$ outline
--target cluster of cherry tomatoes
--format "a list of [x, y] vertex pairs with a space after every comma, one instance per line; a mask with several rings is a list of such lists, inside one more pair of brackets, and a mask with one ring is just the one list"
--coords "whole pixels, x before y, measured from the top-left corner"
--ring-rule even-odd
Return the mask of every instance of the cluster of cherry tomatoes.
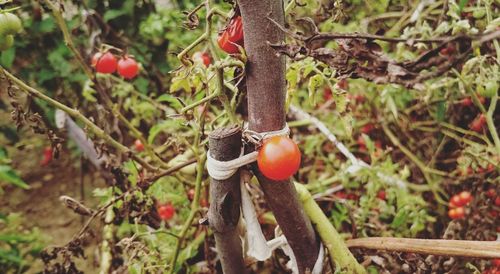
[[231, 18], [226, 28], [219, 33], [217, 41], [220, 48], [224, 51], [230, 54], [234, 54], [239, 52], [238, 46], [244, 47], [244, 38], [242, 20], [241, 16], [236, 16]]
[[262, 146], [258, 152], [257, 162], [259, 169], [265, 177], [277, 181], [286, 179], [296, 173], [300, 166], [301, 158], [301, 153], [296, 143], [288, 137], [282, 136], [275, 136], [265, 140], [264, 141]]
[[472, 196], [470, 192], [466, 191], [462, 191], [462, 192], [453, 196], [450, 200], [449, 205], [450, 210], [449, 208], [448, 214], [451, 219], [460, 219], [464, 217], [465, 215], [465, 211], [464, 207], [472, 201]]
[[14, 42], [14, 35], [19, 32], [22, 28], [22, 23], [19, 17], [15, 14], [8, 12], [0, 13], [0, 51], [6, 50], [13, 46]]
[[119, 61], [111, 52], [108, 51], [104, 52], [99, 52], [95, 53], [91, 60], [91, 64], [97, 72], [105, 74], [110, 74], [116, 71], [120, 75], [126, 79], [131, 79], [135, 78], [138, 74], [139, 70], [139, 64], [133, 57], [125, 55]]

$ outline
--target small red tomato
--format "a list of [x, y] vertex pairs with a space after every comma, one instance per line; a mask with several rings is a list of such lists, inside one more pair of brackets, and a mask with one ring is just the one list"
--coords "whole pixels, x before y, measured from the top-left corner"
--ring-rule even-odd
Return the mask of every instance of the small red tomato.
[[338, 88], [344, 90], [348, 90], [348, 83], [347, 79], [341, 79], [336, 83], [338, 84], [336, 84]]
[[169, 203], [169, 204], [162, 205], [157, 208], [158, 212], [159, 215], [162, 220], [170, 220], [175, 214], [175, 209], [173, 205]]
[[494, 171], [495, 167], [493, 164], [489, 163], [486, 170], [487, 172], [491, 172]]
[[140, 152], [144, 151], [144, 144], [138, 139], [136, 139], [134, 143], [134, 144], [136, 151]]
[[459, 195], [455, 195], [450, 199], [450, 203], [456, 207], [459, 207], [464, 205]]
[[47, 147], [45, 147], [43, 153], [43, 158], [41, 162], [40, 163], [41, 166], [45, 166], [49, 164], [52, 160], [52, 158], [53, 152], [51, 147], [49, 146]]
[[494, 188], [490, 188], [486, 193], [486, 196], [490, 198], [492, 198], [496, 197], [496, 190]]
[[96, 53], [93, 58], [92, 63], [93, 65], [95, 62], [95, 67], [97, 72], [107, 74], [114, 73], [116, 70], [117, 66], [117, 62], [116, 58], [112, 53], [108, 52], [104, 53]]
[[378, 190], [377, 197], [378, 198], [382, 200], [386, 200], [386, 192], [383, 190], [379, 191]]
[[461, 201], [462, 205], [465, 205], [472, 201], [473, 198], [470, 192], [466, 191], [462, 191], [459, 195], [459, 197]]
[[365, 102], [365, 97], [363, 95], [359, 94], [358, 94], [354, 96], [354, 98], [356, 102], [356, 103], [361, 104]]
[[137, 76], [137, 75], [139, 71], [139, 65], [136, 60], [130, 57], [126, 56], [124, 58], [120, 59], [117, 66], [118, 72], [119, 76], [120, 75], [126, 79], [131, 79]]
[[258, 152], [257, 162], [259, 169], [265, 177], [275, 181], [284, 180], [296, 173], [300, 165], [301, 157], [300, 151], [296, 143], [288, 137], [280, 136], [274, 136], [264, 141], [262, 146]]
[[477, 132], [481, 132], [486, 122], [486, 118], [484, 114], [481, 114], [473, 120], [470, 125], [470, 129]]
[[462, 106], [467, 107], [472, 106], [473, 103], [471, 98], [469, 97], [467, 97], [465, 98], [460, 101]]
[[194, 198], [195, 194], [195, 189], [191, 188], [192, 189], [189, 189], [187, 194], [188, 196], [188, 198], [191, 202]]
[[211, 64], [211, 58], [209, 54], [205, 52], [195, 52], [192, 57], [194, 62], [202, 63], [203, 64], [207, 67]]
[[452, 219], [459, 219], [464, 217], [465, 215], [465, 211], [463, 207], [456, 207], [458, 208], [450, 209], [448, 212], [449, 217]]
[[200, 206], [205, 208], [209, 207], [209, 203], [208, 203], [207, 199], [203, 198], [201, 199], [200, 200]]
[[497, 267], [500, 267], [500, 258], [495, 258], [497, 259], [493, 259], [492, 264]]
[[217, 40], [220, 48], [226, 52], [230, 54], [238, 53], [239, 51], [237, 45], [242, 46], [244, 45], [244, 38], [243, 31], [242, 20], [241, 16], [237, 16], [232, 18], [226, 28], [219, 35]]
[[346, 198], [350, 200], [357, 200], [359, 199], [358, 195], [357, 195], [353, 193], [348, 193], [350, 194], [347, 194]]
[[500, 206], [500, 197], [497, 196], [495, 200], [495, 204], [496, 206]]
[[345, 191], [339, 191], [334, 194], [337, 198], [342, 199], [346, 199], [347, 197], [347, 193], [346, 195]]
[[374, 125], [370, 123], [367, 124], [366, 124], [361, 128], [361, 132], [365, 134], [369, 134], [370, 132], [374, 130]]
[[323, 93], [323, 99], [326, 101], [330, 100], [333, 97], [331, 89], [328, 86], [324, 88]]

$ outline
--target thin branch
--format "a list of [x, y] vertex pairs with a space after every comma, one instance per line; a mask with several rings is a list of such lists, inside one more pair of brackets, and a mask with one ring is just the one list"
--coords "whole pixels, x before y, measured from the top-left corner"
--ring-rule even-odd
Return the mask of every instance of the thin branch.
[[347, 241], [347, 246], [350, 248], [362, 248], [389, 251], [404, 252], [445, 256], [471, 257], [476, 258], [498, 258], [500, 254], [500, 241], [475, 241], [455, 240], [413, 239], [382, 237], [374, 237], [372, 238], [366, 238], [352, 239]]

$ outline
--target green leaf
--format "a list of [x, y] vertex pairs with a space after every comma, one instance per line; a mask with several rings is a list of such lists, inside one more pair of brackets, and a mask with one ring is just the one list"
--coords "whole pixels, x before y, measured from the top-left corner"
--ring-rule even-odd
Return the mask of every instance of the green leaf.
[[126, 15], [128, 12], [125, 10], [119, 9], [121, 10], [110, 10], [106, 11], [103, 17], [106, 22], [107, 22], [114, 19], [119, 17], [123, 15]]
[[309, 98], [309, 102], [313, 105], [315, 105], [315, 95], [317, 90], [323, 85], [324, 81], [322, 75], [317, 74], [317, 75], [312, 76], [309, 80], [308, 85]]
[[158, 102], [168, 102], [170, 107], [171, 107], [178, 110], [181, 109], [182, 109], [183, 106], [175, 96], [168, 94], [164, 94], [162, 95], [155, 100]]
[[469, 0], [460, 0], [459, 5], [458, 3], [459, 8], [459, 12], [462, 12], [463, 8], [467, 5], [468, 1]]
[[16, 186], [20, 187], [24, 189], [28, 189], [30, 188], [28, 184], [23, 181], [19, 176], [10, 166], [4, 165], [0, 165], [0, 182], [5, 182], [10, 183]]

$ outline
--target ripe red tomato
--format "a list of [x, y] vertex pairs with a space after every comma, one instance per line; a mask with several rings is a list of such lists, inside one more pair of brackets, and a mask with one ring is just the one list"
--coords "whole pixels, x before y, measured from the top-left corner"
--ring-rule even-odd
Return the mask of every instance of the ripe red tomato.
[[460, 195], [454, 195], [450, 200], [450, 204], [454, 206], [455, 207], [459, 207], [465, 205], [462, 202], [462, 201], [459, 196]]
[[206, 52], [195, 52], [193, 55], [193, 60], [194, 62], [203, 63], [207, 68], [211, 63], [211, 59], [210, 55]]
[[374, 130], [374, 125], [372, 123], [368, 123], [366, 124], [361, 128], [361, 132], [365, 134], [369, 134], [370, 132]]
[[278, 181], [287, 179], [295, 173], [296, 173], [300, 165], [301, 157], [300, 151], [296, 143], [288, 137], [280, 136], [275, 136], [265, 140], [258, 153], [257, 162], [259, 169], [263, 175], [270, 179]]
[[377, 198], [378, 198], [382, 200], [386, 200], [386, 192], [383, 190], [379, 191], [377, 194]]
[[195, 194], [195, 189], [191, 188], [192, 189], [189, 189], [187, 194], [188, 196], [188, 198], [191, 202], [194, 198]]
[[461, 100], [461, 105], [465, 107], [467, 107], [472, 106], [473, 102], [471, 98], [472, 97], [467, 97]]
[[173, 205], [169, 203], [169, 204], [162, 205], [157, 208], [158, 212], [159, 215], [162, 220], [170, 220], [175, 214], [175, 209]]
[[462, 204], [465, 205], [472, 201], [473, 198], [470, 192], [466, 191], [462, 191], [459, 195], [459, 197], [461, 201]]
[[92, 60], [92, 64], [95, 68], [97, 72], [102, 73], [108, 74], [113, 73], [116, 71], [117, 66], [117, 62], [116, 58], [113, 54], [109, 52], [103, 53], [98, 52], [93, 56]]
[[244, 38], [243, 31], [242, 20], [241, 16], [236, 16], [231, 19], [226, 29], [221, 32], [218, 37], [218, 43], [220, 48], [226, 52], [230, 54], [238, 53], [240, 51], [236, 45], [244, 46]]
[[137, 76], [137, 75], [139, 71], [139, 65], [136, 60], [130, 57], [126, 56], [120, 60], [119, 59], [117, 67], [119, 76], [120, 75], [126, 79], [131, 79]]
[[477, 132], [481, 132], [483, 128], [486, 123], [486, 118], [484, 114], [481, 114], [473, 120], [470, 125], [470, 129]]
[[41, 166], [45, 166], [49, 164], [52, 160], [52, 158], [53, 152], [51, 147], [49, 146], [47, 147], [45, 147], [43, 153], [43, 158], [41, 162], [40, 163]]
[[500, 267], [500, 258], [496, 258], [495, 260], [494, 258], [492, 262], [494, 266], [499, 267]]
[[463, 207], [456, 207], [458, 208], [450, 209], [448, 212], [449, 217], [452, 219], [459, 219], [464, 217], [465, 215], [465, 211]]
[[136, 139], [134, 143], [134, 144], [136, 151], [140, 152], [144, 151], [144, 144], [138, 139]]
[[500, 206], [500, 197], [497, 196], [495, 200], [495, 204], [496, 206]]
[[490, 188], [486, 193], [486, 196], [490, 198], [492, 198], [496, 197], [496, 190], [494, 188]]

